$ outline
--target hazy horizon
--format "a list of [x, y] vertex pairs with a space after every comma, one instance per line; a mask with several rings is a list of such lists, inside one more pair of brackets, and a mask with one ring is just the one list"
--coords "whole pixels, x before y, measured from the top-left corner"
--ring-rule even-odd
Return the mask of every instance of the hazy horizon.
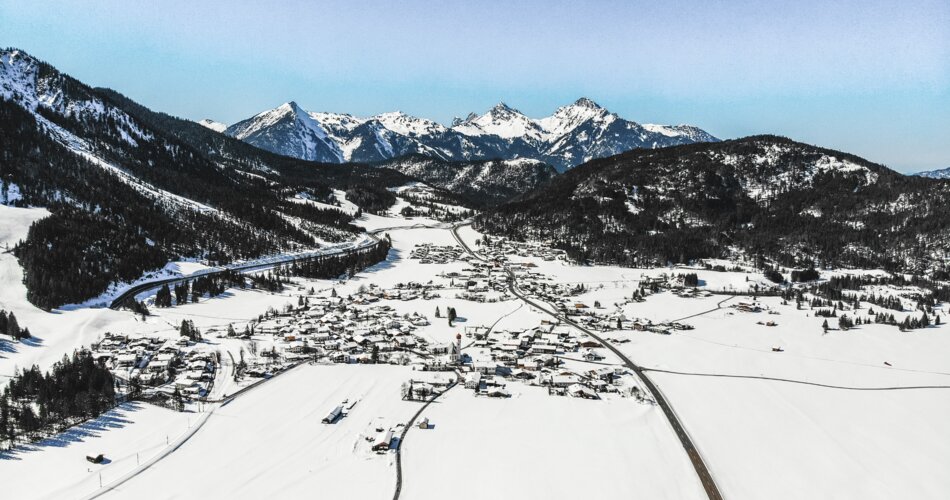
[[110, 87], [151, 108], [195, 120], [209, 118], [230, 124], [293, 99], [305, 109], [367, 116], [395, 110], [447, 124], [456, 116], [484, 112], [501, 100], [533, 118], [549, 115], [558, 107], [585, 96], [625, 118], [643, 123], [692, 124], [722, 138], [769, 133], [852, 153], [906, 173], [950, 167], [950, 6], [945, 2], [846, 2], [831, 6], [812, 1], [794, 4], [689, 2], [673, 4], [606, 2], [580, 6], [564, 2], [522, 2], [515, 5], [429, 2], [385, 3], [288, 2], [274, 7], [241, 2], [193, 4], [175, 1], [152, 5], [21, 2], [0, 0], [0, 44], [20, 48], [90, 85]]

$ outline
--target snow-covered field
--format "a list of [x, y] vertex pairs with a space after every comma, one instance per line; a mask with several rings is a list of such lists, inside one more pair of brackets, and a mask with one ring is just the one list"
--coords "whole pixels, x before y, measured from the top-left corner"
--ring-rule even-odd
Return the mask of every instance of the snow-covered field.
[[423, 416], [429, 418], [431, 429], [410, 428], [403, 450], [404, 481], [403, 499], [561, 498], [621, 499], [626, 498], [675, 499], [699, 499], [706, 497], [688, 459], [658, 408], [629, 399], [594, 401], [548, 396], [544, 388], [518, 387], [519, 393], [508, 399], [477, 398], [469, 391], [453, 390], [427, 409]]
[[[391, 495], [395, 481], [393, 453], [374, 453], [365, 438], [374, 435], [377, 427], [387, 428], [406, 421], [418, 407], [418, 403], [405, 402], [400, 399], [399, 387], [410, 375], [408, 368], [388, 366], [336, 366], [302, 365], [263, 384], [216, 411], [205, 426], [186, 444], [162, 461], [106, 494], [101, 498], [219, 498], [240, 499], [325, 497], [330, 498], [385, 498]], [[333, 424], [320, 423], [328, 412], [346, 399], [359, 401], [348, 414]]]
[[[685, 269], [627, 269], [608, 266], [581, 267], [524, 256], [554, 283], [584, 284], [588, 290], [575, 299], [611, 312], [619, 302], [622, 314], [657, 322], [680, 319], [696, 328], [665, 335], [629, 330], [604, 335], [629, 341], [616, 346], [642, 367], [701, 375], [648, 372], [678, 414], [727, 499], [874, 498], [944, 499], [950, 496], [950, 422], [950, 388], [898, 389], [911, 386], [950, 386], [950, 327], [942, 326], [901, 333], [893, 326], [871, 325], [823, 334], [820, 317], [775, 298], [759, 299], [768, 312], [743, 313], [729, 306], [745, 298], [720, 296], [684, 298], [662, 291], [637, 304], [627, 301], [642, 279], [668, 273], [695, 272], [708, 289], [741, 289], [762, 282], [761, 274]], [[365, 437], [406, 422], [420, 405], [399, 399], [400, 384], [421, 374], [408, 367], [304, 364], [265, 382], [211, 413], [199, 430], [179, 448], [118, 487], [115, 482], [149, 457], [161, 452], [200, 417], [140, 404], [118, 409], [55, 442], [36, 445], [0, 460], [0, 483], [11, 498], [78, 498], [98, 490], [100, 470], [108, 498], [390, 498], [396, 483], [395, 453], [371, 453]], [[432, 428], [410, 428], [403, 449], [403, 498], [704, 498], [694, 470], [659, 408], [627, 397], [594, 401], [548, 395], [545, 389], [512, 382], [508, 399], [481, 398], [458, 386], [424, 410]], [[15, 257], [0, 253], [0, 308], [13, 310], [38, 339], [0, 351], [0, 375], [37, 362], [44, 368], [107, 331], [177, 336], [177, 324], [189, 318], [204, 332], [242, 326], [268, 309], [295, 302], [302, 289], [335, 290], [343, 297], [371, 284], [386, 288], [411, 281], [448, 283], [442, 273], [463, 270], [465, 262], [423, 264], [408, 257], [415, 244], [456, 245], [450, 231], [433, 219], [367, 215], [359, 222], [370, 229], [387, 228], [394, 245], [389, 259], [346, 281], [300, 280], [280, 293], [233, 289], [215, 299], [155, 311], [145, 322], [128, 312], [83, 308], [46, 313], [28, 304]], [[433, 321], [414, 332], [430, 341], [447, 342], [468, 325], [517, 330], [535, 327], [546, 315], [514, 298], [481, 303], [457, 299], [451, 287], [435, 300], [383, 301], [401, 314], [420, 312]], [[44, 210], [0, 207], [0, 245], [17, 241]], [[321, 424], [322, 416], [345, 399], [360, 399], [350, 414], [335, 424]], [[208, 343], [237, 357], [244, 345], [241, 340], [205, 336]], [[452, 327], [433, 316], [435, 306], [456, 308], [460, 320]], [[103, 452], [113, 463], [91, 467], [83, 457]], [[214, 394], [233, 393], [239, 385], [221, 382]], [[480, 237], [468, 227], [459, 230], [466, 242]], [[714, 377], [707, 375], [753, 376], [793, 381]], [[854, 390], [894, 387], [898, 390]], [[776, 321], [772, 328], [757, 322]]]
[[[775, 498], [919, 498], [938, 499], [950, 496], [950, 476], [941, 472], [950, 464], [950, 421], [942, 417], [950, 408], [950, 329], [946, 325], [947, 305], [937, 309], [944, 318], [943, 326], [905, 332], [888, 325], [864, 325], [846, 332], [834, 329], [823, 335], [822, 320], [806, 307], [797, 311], [794, 302], [784, 306], [778, 298], [759, 298], [763, 306], [779, 314], [738, 312], [729, 305], [750, 298], [721, 296], [683, 298], [663, 291], [642, 302], [622, 306], [624, 314], [660, 322], [695, 316], [684, 321], [696, 328], [667, 335], [630, 331], [606, 335], [630, 340], [617, 346], [642, 367], [690, 373], [758, 376], [845, 387], [833, 388], [771, 380], [714, 377], [648, 372], [674, 408], [697, 445], [725, 497], [744, 499]], [[671, 273], [696, 272], [701, 282], [712, 289], [744, 290], [754, 283], [764, 283], [761, 274], [680, 269], [639, 270], [601, 266], [579, 267], [527, 257], [516, 260], [536, 263], [538, 271], [552, 277], [555, 282], [584, 283], [589, 291], [577, 297], [590, 305], [599, 300], [608, 311], [632, 294], [640, 277]], [[481, 236], [468, 227], [459, 232], [470, 243]], [[778, 324], [772, 328], [757, 323], [772, 320]], [[938, 386], [942, 388], [899, 389], [918, 386]], [[849, 388], [899, 388], [856, 391]], [[773, 352], [772, 347], [781, 347], [785, 352]]]
[[[2, 481], [4, 498], [80, 498], [99, 489], [100, 479], [106, 484], [135, 469], [166, 449], [169, 443], [173, 443], [189, 431], [189, 426], [197, 423], [199, 415], [192, 413], [182, 413], [143, 403], [128, 403], [84, 424], [73, 428], [56, 437], [23, 447], [10, 454], [0, 456], [0, 477]], [[109, 461], [103, 465], [91, 465], [85, 457], [101, 454], [105, 455]]]

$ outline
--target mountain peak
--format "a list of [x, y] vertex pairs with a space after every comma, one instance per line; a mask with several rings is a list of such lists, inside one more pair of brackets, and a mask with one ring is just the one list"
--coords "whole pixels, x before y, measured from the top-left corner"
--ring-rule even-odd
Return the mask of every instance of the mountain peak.
[[604, 108], [592, 100], [585, 97], [581, 97], [572, 104], [577, 107], [580, 107], [588, 109], [604, 109]]
[[278, 107], [279, 110], [284, 111], [290, 111], [296, 113], [303, 114], [307, 114], [294, 100], [290, 100]]
[[[289, 101], [281, 106], [255, 116], [253, 122], [246, 121], [229, 127], [227, 134], [273, 151], [310, 159], [311, 147], [289, 147], [299, 138], [314, 133], [313, 144], [325, 142], [336, 154], [337, 161], [377, 161], [407, 154], [423, 154], [450, 160], [531, 158], [544, 161], [563, 171], [591, 159], [608, 156], [639, 147], [653, 148], [695, 142], [718, 140], [699, 129], [687, 126], [642, 125], [624, 119], [602, 107], [590, 98], [581, 97], [560, 107], [550, 116], [534, 120], [501, 100], [485, 112], [454, 118], [449, 128], [430, 119], [418, 117], [399, 111], [387, 112], [364, 118], [335, 113], [304, 112], [295, 101]], [[273, 134], [263, 130], [273, 128]]]
[[198, 124], [217, 132], [224, 132], [227, 128], [226, 124], [210, 119], [206, 118], [199, 121], [198, 120]]
[[503, 102], [500, 102], [490, 109], [489, 113], [495, 115], [501, 115], [522, 114], [516, 109], [512, 108]]

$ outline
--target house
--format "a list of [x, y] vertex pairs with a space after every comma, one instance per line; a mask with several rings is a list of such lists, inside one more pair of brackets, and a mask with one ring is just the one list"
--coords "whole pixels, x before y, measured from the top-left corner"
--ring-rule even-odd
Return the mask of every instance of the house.
[[557, 346], [549, 344], [534, 344], [531, 348], [531, 352], [534, 354], [557, 354]]
[[373, 451], [379, 452], [388, 450], [393, 440], [393, 430], [389, 428], [389, 430], [379, 435], [373, 443]]
[[745, 312], [761, 312], [761, 306], [756, 302], [743, 301], [738, 303], [735, 307], [740, 311]]
[[135, 364], [137, 357], [135, 354], [129, 353], [117, 355], [115, 363], [119, 367], [130, 367]]
[[512, 374], [513, 377], [519, 380], [526, 381], [532, 380], [537, 377], [535, 374], [529, 371], [525, 370], [515, 370]]
[[507, 398], [511, 395], [504, 389], [500, 387], [494, 387], [483, 391], [482, 395], [483, 394], [489, 397], [496, 398]]
[[599, 399], [599, 396], [590, 388], [580, 384], [574, 384], [567, 387], [567, 394], [573, 397], [588, 399]]
[[597, 369], [591, 370], [587, 372], [587, 376], [592, 379], [606, 381], [610, 381], [618, 376], [617, 370], [613, 368], [609, 367], [603, 367]]
[[483, 374], [493, 374], [495, 371], [496, 363], [478, 362], [473, 362], [472, 365], [474, 371]]
[[468, 389], [478, 390], [481, 385], [481, 380], [482, 374], [479, 372], [474, 372], [466, 376], [465, 383], [465, 388]]
[[557, 387], [568, 387], [579, 383], [579, 377], [573, 374], [568, 373], [566, 374], [555, 375], [551, 377], [551, 385]]
[[591, 349], [585, 351], [583, 356], [585, 360], [590, 361], [599, 361], [605, 359], [605, 357]]

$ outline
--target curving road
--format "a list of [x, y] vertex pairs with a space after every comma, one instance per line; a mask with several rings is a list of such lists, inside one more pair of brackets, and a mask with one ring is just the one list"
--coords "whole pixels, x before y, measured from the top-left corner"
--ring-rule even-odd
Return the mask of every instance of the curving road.
[[460, 373], [456, 371], [456, 379], [443, 392], [436, 394], [422, 405], [422, 407], [413, 415], [404, 428], [400, 435], [399, 440], [395, 449], [396, 457], [396, 468], [397, 474], [396, 485], [393, 500], [399, 500], [401, 493], [403, 479], [401, 459], [401, 450], [403, 442], [410, 428], [413, 427], [416, 420], [428, 406], [441, 396], [446, 393], [457, 385], [461, 377]]
[[375, 235], [391, 228], [383, 228], [365, 233], [369, 237], [358, 244], [348, 243], [319, 250], [303, 255], [291, 255], [276, 257], [272, 261], [230, 266], [220, 270], [183, 277], [177, 277], [152, 281], [133, 286], [118, 296], [110, 303], [109, 308], [114, 309], [120, 309], [136, 296], [144, 292], [159, 288], [164, 285], [171, 286], [203, 276], [212, 276], [234, 271], [244, 273], [248, 272], [268, 270], [280, 265], [302, 262], [322, 257], [352, 253], [364, 250], [376, 244], [380, 239]]
[[[670, 405], [655, 384], [651, 381], [642, 368], [631, 360], [618, 349], [590, 330], [576, 323], [565, 316], [552, 312], [537, 302], [523, 295], [516, 286], [516, 275], [506, 267], [505, 270], [509, 277], [509, 291], [526, 303], [535, 307], [549, 315], [584, 332], [601, 343], [618, 357], [622, 361], [623, 365], [633, 371], [643, 382], [653, 396], [657, 404], [661, 408], [691, 461], [709, 500], [722, 500], [722, 496], [701, 455]], [[469, 221], [453, 226], [451, 230], [453, 236], [463, 249], [473, 257], [483, 261], [487, 261], [471, 249], [458, 234], [458, 228], [472, 224]]]

